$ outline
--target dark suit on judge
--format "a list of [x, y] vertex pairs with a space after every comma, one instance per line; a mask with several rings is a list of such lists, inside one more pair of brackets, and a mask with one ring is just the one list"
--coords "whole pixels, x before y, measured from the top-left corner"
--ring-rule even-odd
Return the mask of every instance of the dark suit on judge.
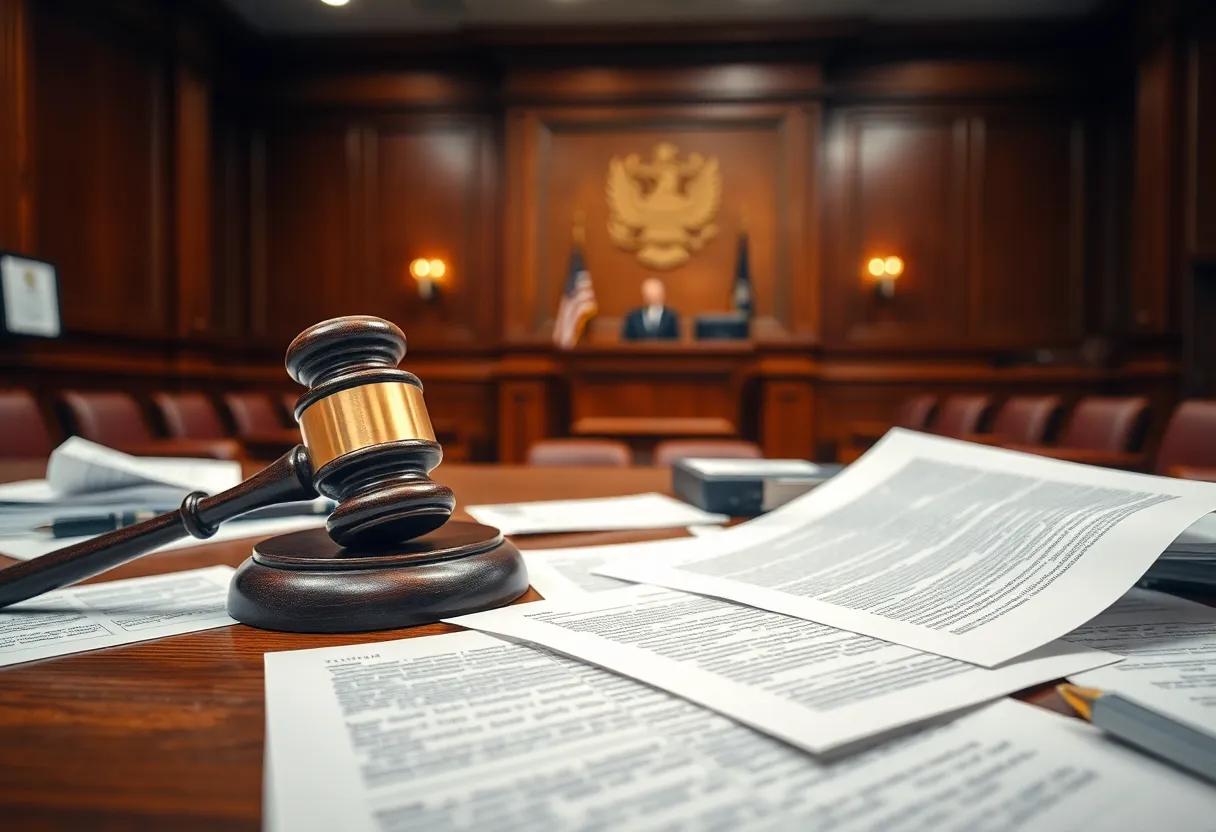
[[657, 316], [647, 314], [648, 310], [645, 306], [630, 311], [624, 320], [621, 336], [623, 340], [634, 340], [657, 339], [673, 340], [679, 338], [679, 321], [677, 313], [664, 305]]

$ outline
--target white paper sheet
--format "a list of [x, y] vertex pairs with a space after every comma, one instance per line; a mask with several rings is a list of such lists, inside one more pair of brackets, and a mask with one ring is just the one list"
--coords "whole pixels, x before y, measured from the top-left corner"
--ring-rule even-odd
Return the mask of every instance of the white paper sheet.
[[919, 832], [926, 830], [1057, 830], [1168, 829], [1175, 832], [1212, 829], [1216, 790], [1109, 741], [1089, 726], [1011, 700], [837, 762], [825, 763], [680, 699], [596, 668], [474, 632], [375, 644], [270, 654], [265, 657], [267, 701], [265, 828], [273, 831], [422, 829], [433, 832], [487, 828], [506, 829], [715, 829]]
[[721, 597], [990, 667], [1005, 662], [1060, 637], [1094, 617], [1130, 589], [1177, 534], [1216, 507], [1216, 484], [1119, 472], [895, 429], [859, 460], [810, 493], [755, 521], [674, 550], [667, 556], [617, 561], [600, 569], [601, 574]]
[[224, 565], [202, 569], [65, 588], [0, 610], [0, 667], [9, 665], [235, 624], [226, 611], [227, 588], [234, 570]]
[[78, 437], [71, 437], [52, 452], [47, 469], [47, 481], [56, 492], [67, 495], [93, 492], [138, 485], [153, 484], [171, 485], [188, 491], [200, 490], [213, 495], [241, 482], [240, 462], [226, 460], [135, 457]]
[[1162, 593], [1134, 589], [1110, 609], [1064, 638], [1070, 642], [1110, 651], [1128, 657], [1117, 665], [1070, 676], [1075, 683], [1117, 693], [1196, 727], [1216, 734], [1216, 609]]
[[714, 458], [687, 458], [680, 461], [682, 464], [703, 474], [712, 476], [729, 475], [749, 477], [775, 477], [812, 476], [821, 472], [820, 466], [805, 460], [781, 459], [736, 459]]
[[724, 515], [711, 513], [657, 492], [617, 497], [468, 506], [464, 509], [479, 522], [500, 529], [505, 535], [666, 528], [702, 524], [719, 524], [730, 520]]
[[1117, 661], [1117, 657], [1057, 641], [1003, 668], [991, 670], [798, 619], [711, 598], [648, 587], [631, 588], [517, 606], [448, 619], [448, 623], [537, 644], [632, 677], [708, 707], [808, 751], [819, 753], [1071, 674]]
[[528, 572], [531, 586], [547, 600], [624, 588], [632, 586], [629, 582], [593, 574], [591, 570], [620, 555], [620, 546], [604, 546], [563, 549], [526, 550], [522, 552]]
[[[171, 551], [218, 542], [248, 538], [262, 538], [299, 530], [323, 527], [326, 521], [325, 516], [294, 516], [261, 520], [231, 521], [222, 525], [214, 536], [205, 540], [188, 537], [167, 544], [151, 551], [158, 552]], [[29, 560], [49, 553], [58, 549], [86, 541], [90, 537], [55, 538], [44, 535], [27, 535], [23, 536], [0, 537], [0, 553], [18, 560]]]

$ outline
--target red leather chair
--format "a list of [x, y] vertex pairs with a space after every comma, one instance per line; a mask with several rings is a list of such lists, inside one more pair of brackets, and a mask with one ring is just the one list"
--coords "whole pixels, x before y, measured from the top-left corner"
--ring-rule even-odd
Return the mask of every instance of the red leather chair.
[[260, 459], [274, 459], [302, 440], [298, 426], [286, 427], [285, 420], [268, 394], [259, 392], [225, 393], [223, 400], [236, 430], [236, 435], [252, 457]]
[[986, 427], [986, 422], [991, 410], [991, 398], [984, 395], [972, 395], [968, 396], [951, 396], [946, 399], [934, 423], [933, 432], [938, 435], [955, 438], [962, 438], [979, 433]]
[[276, 408], [268, 394], [256, 392], [225, 393], [223, 400], [231, 417], [238, 436], [263, 435], [285, 430], [286, 426], [284, 420]]
[[1133, 470], [1143, 470], [1147, 462], [1141, 446], [1147, 432], [1149, 413], [1149, 401], [1143, 397], [1086, 397], [1076, 405], [1061, 435], [1057, 446], [1007, 444], [1006, 447], [1066, 460]]
[[688, 458], [723, 458], [756, 459], [763, 458], [763, 453], [759, 446], [754, 443], [743, 440], [710, 440], [667, 440], [659, 442], [655, 447], [653, 457], [653, 465], [657, 467], [667, 467], [677, 460]]
[[895, 420], [895, 426], [912, 430], [923, 431], [928, 430], [932, 424], [937, 410], [938, 401], [936, 396], [929, 394], [922, 394], [911, 397], [904, 401], [897, 412]]
[[1057, 396], [1015, 396], [1009, 398], [999, 409], [993, 421], [990, 433], [972, 435], [964, 437], [970, 441], [993, 445], [1019, 444], [1040, 445], [1054, 440], [1063, 412], [1061, 399]]
[[285, 392], [281, 394], [280, 400], [289, 425], [296, 423], [294, 412], [300, 393]]
[[206, 439], [226, 438], [227, 432], [213, 403], [204, 394], [196, 392], [178, 393], [159, 392], [152, 396], [153, 402], [159, 412], [169, 436], [175, 438]]
[[837, 452], [837, 461], [845, 463], [852, 462], [866, 449], [874, 444], [893, 426], [919, 431], [927, 431], [933, 422], [937, 409], [937, 397], [931, 394], [918, 394], [910, 397], [902, 402], [894, 416], [893, 424], [874, 421], [854, 422], [848, 426], [847, 447], [839, 448]]
[[36, 401], [27, 390], [0, 390], [0, 427], [0, 459], [44, 459], [49, 456], [54, 446]]
[[118, 392], [65, 391], [59, 398], [73, 431], [84, 438], [115, 449], [136, 455], [175, 457], [207, 457], [221, 459], [239, 459], [241, 454], [240, 444], [228, 439], [159, 439], [153, 435], [136, 401], [129, 394]]
[[629, 446], [618, 440], [582, 438], [540, 440], [529, 448], [526, 463], [533, 466], [552, 467], [629, 467], [632, 462], [632, 456]]
[[1181, 403], [1174, 411], [1163, 435], [1156, 459], [1155, 472], [1159, 474], [1210, 481], [1216, 481], [1216, 400], [1189, 400]]

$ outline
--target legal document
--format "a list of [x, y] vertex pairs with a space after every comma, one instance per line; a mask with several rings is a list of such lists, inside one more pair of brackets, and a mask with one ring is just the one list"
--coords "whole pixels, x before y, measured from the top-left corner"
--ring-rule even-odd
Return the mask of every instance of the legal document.
[[0, 610], [0, 667], [9, 665], [230, 625], [236, 623], [226, 612], [228, 586], [234, 570], [224, 565], [163, 575], [120, 580], [63, 589]]
[[47, 469], [47, 481], [61, 494], [79, 494], [140, 485], [165, 485], [188, 491], [198, 490], [214, 494], [237, 485], [241, 480], [240, 462], [226, 460], [135, 457], [78, 437], [71, 437], [52, 452]]
[[1057, 641], [1001, 668], [991, 670], [803, 620], [715, 599], [651, 587], [630, 588], [528, 604], [446, 619], [448, 623], [536, 644], [642, 681], [698, 703], [805, 750], [820, 753], [955, 710], [985, 702], [1031, 686], [1118, 661], [1116, 656]]
[[1090, 726], [1009, 700], [829, 764], [699, 707], [628, 679], [545, 652], [471, 632], [371, 644], [265, 655], [267, 719], [265, 813], [267, 830], [326, 830], [622, 829], [877, 830], [900, 832], [1066, 829], [1099, 832], [1121, 829], [1211, 830], [1216, 790], [1106, 739]]
[[710, 513], [658, 492], [616, 497], [467, 506], [465, 510], [479, 522], [500, 529], [505, 535], [665, 528], [682, 526], [725, 523], [730, 519], [724, 515]]
[[1113, 692], [1198, 728], [1216, 734], [1216, 609], [1162, 593], [1136, 589], [1130, 592], [1111, 608], [1064, 638], [1070, 642], [1113, 652], [1127, 657], [1117, 665], [1070, 676], [1078, 684]]
[[547, 600], [623, 588], [634, 585], [629, 582], [595, 574], [591, 571], [612, 559], [622, 557], [622, 551], [636, 552], [636, 547], [610, 546], [528, 550], [522, 552], [527, 568], [531, 586]]
[[1088, 621], [1124, 594], [1182, 531], [1216, 507], [1216, 485], [1103, 469], [895, 429], [859, 460], [816, 489], [764, 517], [659, 556], [615, 561], [597, 570], [603, 575], [715, 596], [848, 630], [991, 668], [1055, 640]]

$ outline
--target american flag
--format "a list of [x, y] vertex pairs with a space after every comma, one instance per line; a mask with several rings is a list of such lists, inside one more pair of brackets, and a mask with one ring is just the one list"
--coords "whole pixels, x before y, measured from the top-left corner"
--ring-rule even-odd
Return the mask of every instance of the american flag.
[[563, 349], [571, 349], [576, 345], [588, 321], [597, 314], [598, 309], [590, 274], [584, 263], [580, 249], [577, 247], [572, 251], [567, 278], [555, 322], [553, 337], [555, 344]]

